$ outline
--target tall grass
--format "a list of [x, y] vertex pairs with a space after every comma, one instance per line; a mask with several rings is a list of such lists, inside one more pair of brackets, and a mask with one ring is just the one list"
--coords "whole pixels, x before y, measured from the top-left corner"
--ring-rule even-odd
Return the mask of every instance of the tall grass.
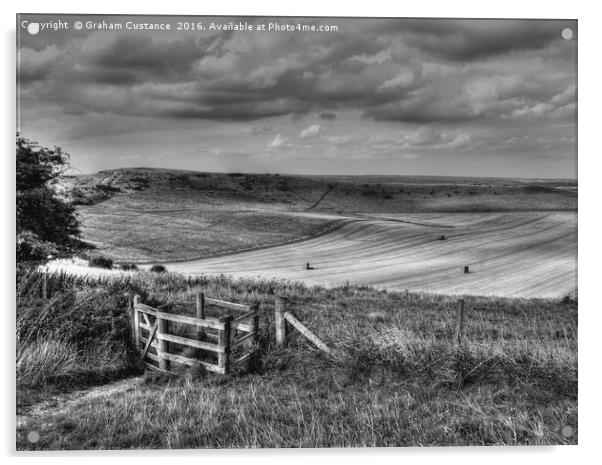
[[[53, 275], [48, 277], [49, 300], [39, 299], [39, 274], [26, 272], [18, 281], [17, 335], [23, 357], [21, 383], [44, 393], [64, 374], [73, 389], [85, 385], [88, 378], [74, 375], [85, 364], [95, 382], [135, 373], [136, 357], [129, 346], [125, 293], [137, 293], [145, 303], [173, 312], [194, 315], [194, 294], [202, 289], [209, 296], [232, 301], [260, 305], [260, 356], [252, 373], [241, 376], [220, 376], [191, 372], [177, 377], [146, 375], [147, 383], [132, 391], [86, 400], [68, 409], [31, 419], [17, 431], [19, 449], [255, 447], [294, 447], [576, 443], [577, 435], [567, 438], [559, 433], [567, 424], [577, 431], [577, 302], [571, 298], [562, 300], [485, 298], [466, 296], [466, 343], [458, 347], [454, 340], [457, 300], [452, 297], [378, 291], [369, 287], [351, 286], [329, 289], [286, 282], [225, 278], [187, 278], [171, 274], [135, 273], [128, 277], [92, 279]], [[294, 332], [284, 347], [275, 346], [273, 320], [275, 297], [280, 294], [289, 297], [289, 309], [334, 349], [335, 357], [327, 357]], [[50, 341], [61, 341], [75, 358], [61, 361]], [[44, 433], [39, 443], [28, 443], [25, 433], [33, 428]], [[48, 373], [35, 379], [30, 368], [39, 361]]]
[[127, 298], [119, 283], [111, 283], [107, 280], [93, 280], [71, 277], [61, 273], [47, 275], [46, 284], [47, 299], [42, 297], [42, 273], [21, 268], [17, 273], [17, 304], [16, 327], [17, 349], [17, 383], [24, 402], [27, 398], [26, 390], [51, 383], [65, 389], [92, 383], [96, 383], [120, 377], [127, 373], [139, 372], [131, 356], [133, 349], [130, 345], [129, 323], [126, 312]]
[[16, 378], [17, 384], [21, 386], [25, 385], [36, 386], [45, 384], [51, 380], [69, 373], [75, 371], [78, 365], [78, 352], [74, 345], [60, 340], [43, 339], [41, 340], [35, 340], [28, 345], [17, 344]]

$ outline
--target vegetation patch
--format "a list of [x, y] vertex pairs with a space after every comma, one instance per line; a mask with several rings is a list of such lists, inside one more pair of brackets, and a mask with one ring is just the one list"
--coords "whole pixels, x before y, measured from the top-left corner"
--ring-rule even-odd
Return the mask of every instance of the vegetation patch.
[[[576, 182], [541, 181], [533, 189], [523, 180], [482, 178], [399, 176], [304, 176], [232, 173], [228, 174], [142, 168], [131, 168], [63, 179], [65, 194], [77, 203], [82, 225], [83, 238], [101, 246], [102, 253], [116, 260], [139, 261], [164, 261], [188, 259], [254, 246], [260, 246], [293, 239], [313, 233], [332, 221], [332, 217], [319, 217], [316, 213], [351, 217], [358, 213], [398, 213], [577, 210]], [[121, 190], [117, 192], [100, 191], [96, 184], [117, 173], [111, 185]], [[309, 211], [315, 214], [305, 216], [299, 213]], [[165, 237], [166, 226], [171, 234]], [[260, 223], [260, 227], [248, 228]]]
[[[41, 273], [23, 270], [17, 277], [18, 411], [23, 417], [16, 434], [19, 450], [158, 448], [405, 446], [430, 445], [577, 444], [577, 434], [567, 439], [560, 432], [565, 425], [577, 432], [577, 305], [575, 300], [482, 298], [465, 296], [465, 344], [458, 346], [455, 341], [457, 299], [451, 297], [378, 291], [369, 287], [351, 286], [329, 289], [279, 281], [217, 278], [186, 278], [169, 273], [134, 273], [126, 277], [94, 279], [51, 275], [47, 276], [48, 299], [40, 299]], [[143, 302], [168, 312], [195, 315], [195, 294], [201, 290], [211, 297], [260, 306], [259, 355], [251, 374], [223, 376], [184, 370], [180, 376], [147, 375], [135, 388], [95, 395], [28, 417], [30, 405], [60, 390], [71, 391], [140, 373], [130, 341], [126, 293], [140, 295]], [[288, 308], [334, 350], [334, 357], [326, 356], [294, 332], [283, 348], [275, 345], [273, 316], [276, 295], [288, 296]], [[28, 431], [39, 431], [40, 442], [27, 442]]]
[[126, 271], [130, 271], [137, 270], [138, 268], [136, 264], [132, 263], [123, 263], [121, 264], [120, 265], [120, 269]]
[[89, 266], [98, 268], [111, 269], [113, 268], [113, 260], [109, 258], [101, 256], [95, 256], [97, 257], [92, 257], [89, 261]]

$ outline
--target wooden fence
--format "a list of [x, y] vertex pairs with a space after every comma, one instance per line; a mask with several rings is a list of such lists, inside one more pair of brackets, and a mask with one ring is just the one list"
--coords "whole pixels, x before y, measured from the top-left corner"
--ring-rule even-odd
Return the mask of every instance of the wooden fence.
[[[134, 296], [131, 308], [132, 333], [136, 347], [140, 352], [142, 362], [146, 368], [164, 371], [171, 371], [173, 365], [202, 366], [208, 371], [224, 374], [240, 369], [247, 370], [249, 360], [257, 345], [258, 329], [258, 305], [249, 306], [206, 297], [200, 292], [197, 296], [196, 317], [172, 314], [164, 312], [140, 302], [139, 296]], [[207, 305], [217, 307], [219, 313], [227, 313], [218, 317], [205, 316]]]
[[286, 310], [287, 304], [287, 298], [283, 296], [277, 296], [275, 304], [275, 318], [276, 342], [278, 346], [283, 345], [287, 337], [287, 322], [301, 334], [310, 341], [318, 348], [329, 355], [333, 354], [332, 350], [317, 336], [304, 325], [292, 314]]
[[[317, 336], [303, 324], [293, 315], [287, 311], [287, 298], [283, 296], [277, 296], [275, 304], [275, 318], [274, 316], [276, 341], [278, 346], [283, 345], [287, 338], [287, 322], [295, 329], [322, 351], [333, 356], [333, 351]], [[462, 345], [465, 341], [464, 329], [465, 323], [465, 303], [464, 299], [459, 299], [456, 317], [456, 323], [455, 340], [458, 345]]]

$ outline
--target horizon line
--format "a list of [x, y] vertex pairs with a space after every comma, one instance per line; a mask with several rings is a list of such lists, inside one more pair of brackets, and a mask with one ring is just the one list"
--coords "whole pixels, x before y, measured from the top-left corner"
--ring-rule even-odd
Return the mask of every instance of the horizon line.
[[301, 173], [272, 172], [228, 171], [202, 171], [190, 169], [185, 169], [162, 167], [155, 167], [134, 166], [130, 167], [106, 168], [95, 172], [87, 173], [64, 173], [68, 176], [88, 176], [100, 173], [104, 171], [135, 170], [153, 170], [176, 171], [200, 173], [213, 174], [230, 174], [237, 173], [251, 175], [267, 175], [301, 176], [306, 177], [312, 176], [331, 177], [343, 176], [348, 177], [386, 177], [390, 178], [395, 177], [420, 177], [424, 178], [433, 177], [449, 178], [494, 179], [540, 180], [561, 181], [569, 181], [578, 183], [578, 175], [574, 177], [541, 177], [501, 176], [481, 175], [483, 176], [465, 175], [420, 174], [375, 174], [371, 173], [361, 174], [347, 174], [343, 173], [333, 174]]

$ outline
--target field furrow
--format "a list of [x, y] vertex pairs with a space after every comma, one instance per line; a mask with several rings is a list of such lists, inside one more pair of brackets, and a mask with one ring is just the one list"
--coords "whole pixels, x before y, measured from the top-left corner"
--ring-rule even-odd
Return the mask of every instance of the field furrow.
[[[577, 217], [575, 212], [519, 212], [521, 213], [420, 214], [374, 217], [365, 216], [325, 235], [300, 242], [218, 257], [166, 264], [168, 270], [189, 274], [223, 274], [235, 277], [260, 277], [303, 281], [310, 285], [338, 286], [346, 283], [372, 285], [383, 288], [449, 294], [494, 295], [512, 297], [561, 297], [577, 288]], [[463, 273], [463, 266], [470, 266], [470, 274]], [[307, 262], [312, 269], [304, 268]]]

